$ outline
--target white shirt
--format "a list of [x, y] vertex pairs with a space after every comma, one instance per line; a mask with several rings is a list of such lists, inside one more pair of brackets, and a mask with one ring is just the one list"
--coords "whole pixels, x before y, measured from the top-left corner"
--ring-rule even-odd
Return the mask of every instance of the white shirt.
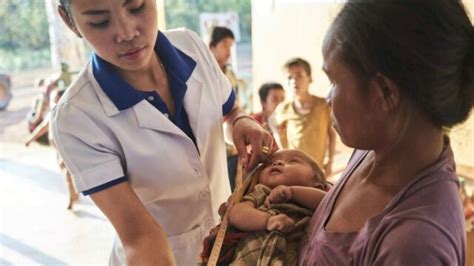
[[[131, 107], [120, 111], [99, 85], [93, 74], [90, 62], [64, 95], [53, 112], [52, 131], [55, 144], [72, 175], [77, 191], [82, 192], [125, 176], [133, 189], [149, 212], [164, 229], [179, 265], [195, 265], [197, 256], [202, 248], [202, 240], [219, 220], [217, 212], [219, 205], [227, 200], [230, 190], [226, 167], [226, 158], [223, 134], [223, 114], [222, 107], [231, 94], [231, 86], [206, 46], [196, 34], [187, 30], [182, 29], [163, 33], [173, 45], [196, 62], [196, 66], [186, 83], [187, 89], [184, 99], [184, 107], [188, 115], [190, 125], [196, 140], [197, 150], [194, 142], [162, 113], [145, 99]], [[114, 265], [125, 265], [126, 261], [120, 242], [116, 241], [110, 262]]]

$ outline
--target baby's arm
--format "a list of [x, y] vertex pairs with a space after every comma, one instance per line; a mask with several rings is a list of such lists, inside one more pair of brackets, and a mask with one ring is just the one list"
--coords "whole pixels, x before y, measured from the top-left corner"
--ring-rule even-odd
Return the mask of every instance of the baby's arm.
[[244, 201], [233, 206], [230, 211], [228, 216], [230, 224], [242, 231], [256, 231], [269, 230], [267, 231], [278, 230], [284, 232], [289, 232], [294, 224], [294, 220], [290, 218], [285, 214], [272, 215], [268, 213], [255, 209], [254, 204], [250, 201]]
[[316, 209], [322, 199], [326, 194], [326, 192], [319, 189], [313, 187], [295, 186], [287, 186], [281, 185], [276, 187], [275, 187], [265, 201], [265, 205], [268, 206], [272, 203], [276, 203], [287, 202], [292, 200], [305, 207], [311, 209]]
[[246, 201], [235, 204], [231, 207], [228, 218], [231, 225], [242, 231], [255, 231], [266, 230], [267, 222], [270, 216], [270, 214], [259, 210], [255, 208], [254, 203], [250, 201]]

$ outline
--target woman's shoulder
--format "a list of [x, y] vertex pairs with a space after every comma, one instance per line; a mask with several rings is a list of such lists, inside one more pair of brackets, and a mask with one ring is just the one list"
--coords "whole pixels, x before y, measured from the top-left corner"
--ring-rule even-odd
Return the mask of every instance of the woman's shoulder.
[[90, 70], [91, 65], [89, 62], [78, 74], [67, 88], [64, 93], [61, 97], [58, 103], [58, 106], [62, 106], [65, 103], [77, 102], [79, 103], [82, 101], [78, 98], [92, 88], [92, 82]]
[[429, 217], [429, 221], [438, 221], [440, 224], [451, 223], [445, 220], [447, 216], [451, 222], [456, 219], [456, 216], [461, 216], [462, 210], [462, 206], [459, 194], [459, 183], [456, 174], [439, 168], [439, 170], [428, 174], [415, 180], [395, 196], [390, 205], [390, 217], [396, 219], [419, 219], [423, 217]]
[[185, 52], [191, 52], [199, 48], [204, 44], [202, 40], [197, 33], [184, 27], [180, 27], [182, 28], [178, 28], [167, 30], [162, 32], [175, 47]]
[[381, 224], [385, 224], [389, 225], [395, 223], [398, 225], [409, 228], [416, 222], [425, 226], [418, 226], [418, 230], [424, 230], [424, 228], [436, 228], [438, 233], [449, 235], [454, 238], [462, 237], [457, 235], [463, 226], [463, 209], [459, 193], [459, 186], [458, 179], [454, 171], [450, 170], [449, 163], [450, 159], [448, 154], [446, 158], [440, 160], [440, 161], [424, 171], [393, 198], [391, 202], [386, 208], [381, 218]]
[[195, 32], [185, 27], [178, 27], [180, 28], [169, 29], [162, 31], [161, 32], [166, 35], [167, 38], [188, 38], [192, 35], [197, 35]]
[[61, 97], [55, 107], [55, 119], [64, 119], [68, 121], [72, 119], [76, 116], [78, 111], [82, 113], [92, 116], [93, 112], [97, 115], [103, 116], [109, 108], [109, 103], [104, 101], [107, 99], [104, 92], [102, 91], [94, 78], [90, 68], [90, 64], [89, 62], [85, 68], [79, 73]]
[[178, 28], [161, 32], [166, 36], [173, 46], [179, 50], [192, 58], [197, 62], [204, 62], [208, 65], [213, 65], [213, 61], [212, 56], [207, 46], [198, 34], [193, 31], [186, 28]]

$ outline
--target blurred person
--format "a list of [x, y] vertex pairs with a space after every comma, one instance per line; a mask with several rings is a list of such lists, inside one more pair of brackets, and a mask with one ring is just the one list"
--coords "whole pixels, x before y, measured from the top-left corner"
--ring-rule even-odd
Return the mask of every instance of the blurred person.
[[[262, 85], [259, 90], [259, 95], [262, 111], [251, 115], [268, 131], [272, 133], [274, 131], [269, 127], [271, 127], [270, 118], [278, 105], [285, 100], [285, 92], [283, 86], [278, 83], [270, 82]], [[275, 151], [279, 148], [277, 143], [281, 143], [278, 141], [274, 141], [272, 150]], [[273, 137], [279, 137], [277, 133]]]
[[318, 164], [323, 166], [326, 176], [331, 175], [335, 148], [336, 135], [331, 125], [330, 114], [330, 108], [325, 99], [309, 94], [309, 87], [312, 82], [312, 74], [310, 65], [306, 60], [299, 58], [292, 58], [284, 66], [288, 74], [289, 88], [294, 94], [294, 99], [283, 102], [275, 109], [273, 118], [271, 120], [273, 127], [277, 129], [274, 133], [278, 134], [278, 138], [274, 138], [279, 142], [279, 146], [286, 149], [298, 149], [305, 152], [315, 159]]
[[355, 150], [342, 176], [320, 203], [309, 224], [307, 236], [303, 238], [298, 265], [465, 265], [466, 237], [464, 218], [454, 157], [446, 130], [466, 120], [474, 108], [474, 27], [461, 0], [389, 0], [349, 0], [344, 5], [327, 32], [322, 49], [324, 70], [332, 85], [327, 99], [332, 108], [332, 121], [343, 143]]
[[0, 111], [1, 111], [5, 110], [8, 106], [12, 98], [11, 88], [12, 86], [11, 75], [7, 73], [0, 71]]
[[285, 93], [284, 89], [282, 85], [278, 83], [264, 83], [259, 89], [259, 95], [262, 111], [254, 114], [253, 115], [256, 120], [264, 126], [264, 128], [268, 129], [268, 125], [269, 119], [278, 105], [279, 104], [284, 101], [285, 97]]
[[[49, 78], [40, 78], [35, 82], [35, 86], [39, 93], [35, 98], [32, 106], [30, 110], [27, 115], [28, 129], [31, 134], [45, 118], [51, 109], [50, 105], [52, 101], [51, 102], [50, 94], [55, 88], [54, 84], [51, 82]], [[34, 139], [41, 144], [49, 145], [47, 135], [42, 134], [37, 138]]]
[[[61, 72], [58, 74], [52, 74], [45, 78], [38, 79], [35, 83], [35, 87], [40, 91], [38, 95], [35, 99], [31, 110], [27, 113], [28, 128], [31, 134], [33, 133], [38, 125], [43, 121], [56, 102], [50, 95], [53, 91], [59, 91], [63, 92], [70, 84], [74, 73], [70, 71], [69, 66], [66, 62], [61, 62]], [[43, 144], [49, 145], [49, 141], [46, 134], [40, 134], [37, 138], [33, 140]]]
[[[93, 50], [92, 58], [67, 90], [52, 113], [51, 127], [54, 143], [71, 174], [77, 191], [90, 197], [109, 220], [117, 233], [109, 263], [113, 265], [193, 265], [196, 261], [197, 250], [208, 229], [212, 228], [219, 219], [217, 211], [220, 203], [226, 200], [230, 193], [225, 167], [223, 123], [227, 125], [239, 152], [242, 165], [249, 169], [268, 156], [270, 135], [237, 105], [232, 87], [207, 47], [195, 33], [186, 29], [158, 31], [156, 0], [61, 0], [58, 10], [64, 22], [76, 36], [85, 40]], [[252, 153], [246, 151], [248, 145]]]
[[[37, 141], [40, 139], [47, 139], [49, 143], [53, 143], [51, 140], [51, 135], [49, 130], [51, 117], [50, 112], [47, 112], [42, 120], [34, 129], [28, 137], [25, 142], [25, 146], [29, 146], [32, 142]], [[67, 169], [63, 161], [57, 153], [57, 158], [59, 167], [65, 178], [68, 191], [68, 200], [67, 209], [72, 210], [74, 204], [79, 198], [79, 194], [75, 191], [70, 172]], [[50, 93], [50, 103], [47, 105], [52, 109], [56, 105], [61, 97], [65, 91], [64, 89], [54, 88]]]
[[[237, 101], [241, 104], [242, 101], [239, 96], [239, 81], [234, 72], [228, 63], [231, 56], [231, 49], [235, 42], [235, 38], [233, 32], [228, 28], [219, 26], [215, 26], [212, 30], [209, 48], [223, 73], [224, 73], [230, 82], [237, 97]], [[238, 159], [238, 154], [234, 145], [226, 144], [227, 162], [228, 174], [232, 192], [235, 188], [236, 178], [239, 166]]]
[[229, 28], [217, 26], [212, 29], [210, 44], [209, 42], [209, 47], [212, 53], [216, 59], [220, 67], [227, 77], [231, 83], [234, 90], [235, 90], [238, 102], [243, 109], [249, 111], [251, 108], [250, 104], [251, 100], [251, 95], [247, 95], [252, 92], [247, 90], [247, 84], [245, 80], [238, 78], [234, 71], [229, 63], [231, 56], [232, 47], [235, 43], [235, 38], [233, 32]]

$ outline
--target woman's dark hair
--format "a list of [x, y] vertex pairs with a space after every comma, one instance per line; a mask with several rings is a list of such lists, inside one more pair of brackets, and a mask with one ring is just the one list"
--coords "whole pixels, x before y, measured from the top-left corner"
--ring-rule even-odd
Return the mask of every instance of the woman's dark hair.
[[284, 90], [284, 89], [281, 84], [272, 82], [270, 82], [262, 85], [259, 90], [259, 95], [261, 103], [262, 103], [266, 102], [268, 95], [270, 91], [275, 89]]
[[60, 3], [59, 8], [62, 8], [70, 20], [72, 21], [72, 19], [70, 11], [70, 1], [72, 0], [59, 0]]
[[214, 47], [217, 46], [218, 43], [227, 38], [235, 39], [233, 32], [229, 29], [225, 27], [215, 26], [217, 27], [214, 27], [211, 35], [210, 46], [210, 47]]
[[385, 75], [399, 86], [402, 94], [406, 96], [428, 116], [437, 127], [450, 127], [467, 119], [474, 104], [474, 30], [466, 11], [460, 0], [348, 0], [334, 21], [327, 35], [323, 49], [327, 51], [333, 48], [340, 60], [347, 64], [363, 80], [368, 80], [378, 73]]

